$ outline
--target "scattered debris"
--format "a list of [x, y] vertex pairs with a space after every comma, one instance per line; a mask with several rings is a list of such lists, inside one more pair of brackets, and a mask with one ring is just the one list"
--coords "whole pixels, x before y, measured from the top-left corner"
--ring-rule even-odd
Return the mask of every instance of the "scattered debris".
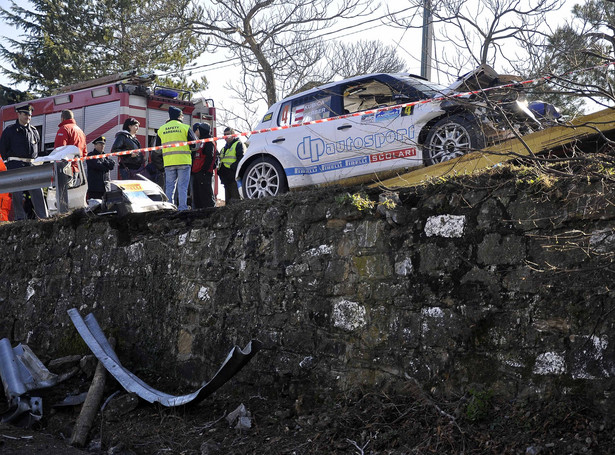
[[56, 359], [50, 361], [47, 366], [50, 370], [54, 371], [66, 369], [68, 367], [73, 367], [79, 364], [82, 359], [82, 355], [73, 355], [71, 356], [67, 356]]
[[121, 443], [116, 446], [114, 446], [108, 449], [106, 453], [108, 455], [136, 455], [135, 452], [128, 448], [122, 443]]
[[106, 408], [104, 411], [104, 418], [108, 421], [119, 421], [121, 417], [136, 409], [139, 403], [138, 397], [134, 394], [130, 393], [124, 393], [115, 399], [106, 403]]
[[202, 443], [199, 449], [200, 451], [200, 455], [212, 455], [219, 454], [220, 452], [220, 445], [214, 442], [206, 442]]
[[49, 371], [27, 345], [20, 344], [13, 349], [8, 338], [2, 338], [0, 342], [0, 374], [9, 406], [9, 410], [1, 416], [1, 421], [13, 423], [22, 426], [29, 427], [32, 423], [41, 419], [43, 411], [42, 401], [40, 397], [30, 396], [29, 391], [51, 387], [73, 376], [78, 372], [78, 368], [73, 368], [68, 372], [61, 375], [57, 375]]
[[98, 362], [98, 361], [94, 355], [87, 355], [83, 357], [80, 362], [79, 365], [81, 369], [88, 378], [92, 378], [95, 372]]
[[251, 414], [246, 408], [243, 403], [225, 417], [231, 427], [236, 421], [235, 429], [244, 430], [250, 429], [252, 425], [251, 418]]
[[236, 346], [230, 351], [223, 364], [211, 380], [203, 385], [200, 389], [190, 394], [178, 396], [174, 396], [158, 391], [147, 384], [121, 365], [119, 359], [107, 340], [95, 317], [91, 312], [83, 319], [76, 308], [71, 308], [68, 313], [82, 338], [111, 375], [128, 391], [135, 393], [141, 398], [151, 403], [157, 402], [168, 407], [184, 405], [192, 402], [197, 403], [211, 394], [231, 378], [246, 365], [261, 347], [262, 343], [257, 340], [250, 341], [243, 350]]
[[82, 404], [85, 400], [87, 396], [87, 392], [84, 392], [77, 395], [69, 395], [63, 400], [52, 405], [54, 407], [59, 407], [74, 406]]

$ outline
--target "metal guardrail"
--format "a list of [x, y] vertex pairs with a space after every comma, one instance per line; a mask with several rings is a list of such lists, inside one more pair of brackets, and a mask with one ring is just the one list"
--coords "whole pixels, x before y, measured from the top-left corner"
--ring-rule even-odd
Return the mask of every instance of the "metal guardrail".
[[45, 163], [41, 165], [32, 166], [9, 170], [5, 171], [0, 174], [0, 193], [8, 193], [52, 186], [54, 181], [54, 171], [55, 163]]
[[28, 426], [42, 417], [43, 411], [42, 398], [34, 396], [30, 392], [51, 387], [75, 375], [79, 368], [74, 368], [66, 373], [59, 375], [50, 372], [27, 345], [20, 344], [12, 348], [9, 338], [2, 338], [0, 342], [0, 376], [5, 393], [9, 408], [6, 412], [0, 415], [0, 422], [18, 422], [23, 426]]
[[172, 407], [184, 405], [190, 403], [198, 403], [218, 389], [243, 368], [262, 347], [262, 343], [257, 340], [251, 340], [242, 350], [237, 346], [233, 347], [220, 368], [209, 382], [203, 382], [202, 387], [190, 394], [176, 396], [165, 393], [155, 389], [136, 376], [122, 365], [117, 355], [107, 340], [95, 317], [91, 312], [83, 319], [76, 307], [67, 311], [79, 334], [94, 354], [114, 378], [128, 391], [136, 394], [145, 400], [151, 403], [157, 402], [166, 407]]
[[28, 347], [21, 344], [12, 349], [10, 342], [6, 337], [0, 341], [0, 375], [9, 407], [8, 411], [0, 416], [0, 422], [13, 422], [25, 416], [28, 423], [40, 420], [43, 413], [42, 398], [29, 396], [30, 391], [55, 385], [58, 381], [58, 376], [49, 372]]
[[59, 213], [65, 213], [69, 211], [68, 198], [68, 187], [72, 177], [70, 163], [66, 161], [54, 161], [32, 166], [9, 170], [0, 173], [0, 193], [9, 193], [40, 188], [56, 187], [56, 205]]

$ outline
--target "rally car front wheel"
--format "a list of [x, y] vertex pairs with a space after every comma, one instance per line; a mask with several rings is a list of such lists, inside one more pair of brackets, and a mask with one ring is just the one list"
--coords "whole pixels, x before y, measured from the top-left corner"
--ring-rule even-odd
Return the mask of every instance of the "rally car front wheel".
[[260, 198], [279, 195], [288, 191], [288, 187], [286, 181], [286, 176], [281, 165], [269, 156], [257, 159], [250, 164], [243, 175], [242, 181], [244, 197], [251, 199]]
[[430, 165], [446, 161], [463, 155], [471, 151], [484, 148], [485, 144], [485, 139], [478, 124], [473, 118], [460, 115], [453, 115], [442, 119], [432, 126], [426, 138], [423, 148], [423, 160], [425, 165]]

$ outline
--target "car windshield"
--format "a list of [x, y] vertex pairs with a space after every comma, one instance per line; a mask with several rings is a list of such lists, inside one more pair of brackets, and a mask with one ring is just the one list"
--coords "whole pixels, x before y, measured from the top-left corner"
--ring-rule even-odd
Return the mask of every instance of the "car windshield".
[[429, 98], [437, 97], [443, 95], [448, 91], [447, 87], [439, 84], [423, 80], [407, 75], [397, 75], [398, 78], [407, 84], [424, 94]]

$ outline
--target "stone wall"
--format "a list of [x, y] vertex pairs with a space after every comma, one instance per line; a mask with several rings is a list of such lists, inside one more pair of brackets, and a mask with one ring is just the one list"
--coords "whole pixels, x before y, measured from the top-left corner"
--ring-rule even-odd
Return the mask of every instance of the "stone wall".
[[[135, 372], [151, 369], [179, 374], [195, 385], [212, 376], [233, 344], [244, 345], [254, 337], [264, 342], [264, 348], [232, 383], [237, 390], [263, 394], [280, 393], [320, 400], [355, 387], [375, 387], [415, 380], [433, 392], [456, 394], [477, 386], [508, 396], [549, 397], [559, 393], [578, 394], [607, 407], [615, 373], [613, 259], [615, 242], [614, 189], [600, 181], [567, 182], [552, 187], [520, 182], [505, 173], [480, 183], [449, 183], [400, 192], [398, 202], [360, 210], [344, 190], [298, 193], [263, 201], [244, 201], [233, 206], [209, 211], [131, 216], [124, 218], [93, 218], [78, 213], [55, 221], [11, 223], [0, 226], [0, 336], [29, 344], [42, 359], [86, 350], [65, 311], [76, 306], [83, 315], [93, 311], [107, 335], [117, 337], [119, 358]], [[377, 202], [378, 191], [365, 195]]]

